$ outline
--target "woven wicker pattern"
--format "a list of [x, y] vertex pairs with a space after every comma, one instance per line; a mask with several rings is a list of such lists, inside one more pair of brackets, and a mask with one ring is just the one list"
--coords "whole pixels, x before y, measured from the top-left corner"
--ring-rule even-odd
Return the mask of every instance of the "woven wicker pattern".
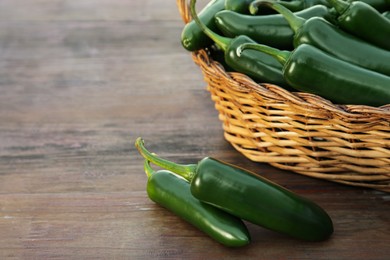
[[[258, 84], [245, 75], [238, 73], [227, 73], [219, 63], [214, 61], [208, 56], [206, 51], [202, 50], [191, 54], [194, 62], [200, 67], [215, 106], [219, 113], [219, 118], [223, 123], [224, 135], [227, 141], [231, 143], [234, 148], [253, 161], [268, 163], [276, 167], [305, 175], [355, 186], [367, 187], [390, 192], [390, 104], [378, 108], [358, 105], [336, 105], [325, 99], [315, 95], [299, 92], [289, 92], [280, 87], [269, 84]], [[182, 18], [186, 24], [191, 19], [187, 0], [176, 0]]]

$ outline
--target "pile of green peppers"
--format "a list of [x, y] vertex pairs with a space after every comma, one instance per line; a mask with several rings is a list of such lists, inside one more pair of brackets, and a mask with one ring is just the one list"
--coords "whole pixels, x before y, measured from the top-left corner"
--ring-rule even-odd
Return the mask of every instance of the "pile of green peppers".
[[195, 9], [196, 0], [191, 0], [190, 9], [193, 20], [183, 27], [181, 38], [182, 46], [187, 50], [193, 52], [203, 49], [207, 51], [212, 59], [221, 63], [227, 71], [241, 72], [259, 83], [272, 83], [292, 91], [312, 93], [338, 104], [365, 105], [379, 107], [390, 103], [390, 0], [211, 0], [198, 14]]
[[[235, 166], [210, 157], [206, 157], [197, 163], [185, 165], [175, 163], [159, 157], [145, 148], [143, 138], [137, 138], [135, 145], [139, 152], [144, 158], [144, 167], [148, 178], [146, 191], [150, 199], [174, 213], [206, 234], [216, 241], [228, 247], [241, 247], [249, 244], [251, 240], [250, 233], [247, 228], [244, 220], [294, 238], [306, 241], [322, 241], [328, 239], [333, 234], [333, 223], [327, 212], [317, 204], [286, 189], [256, 174]], [[158, 171], [153, 171], [150, 162], [163, 169]]]

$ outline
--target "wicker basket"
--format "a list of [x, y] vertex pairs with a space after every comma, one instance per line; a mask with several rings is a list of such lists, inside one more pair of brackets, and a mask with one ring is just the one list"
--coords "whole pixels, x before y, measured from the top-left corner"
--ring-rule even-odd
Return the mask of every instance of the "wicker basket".
[[[223, 123], [224, 137], [232, 146], [249, 159], [258, 162], [268, 163], [278, 168], [317, 178], [324, 179], [354, 186], [360, 186], [390, 192], [390, 104], [378, 108], [374, 107], [358, 105], [337, 105], [319, 96], [300, 92], [289, 92], [278, 86], [270, 84], [258, 84], [245, 75], [238, 73], [227, 73], [222, 65], [210, 58], [205, 50], [192, 53], [193, 60], [201, 69], [209, 91], [219, 113], [219, 118]], [[177, 4], [184, 23], [190, 22], [191, 17], [187, 0], [177, 0]]]

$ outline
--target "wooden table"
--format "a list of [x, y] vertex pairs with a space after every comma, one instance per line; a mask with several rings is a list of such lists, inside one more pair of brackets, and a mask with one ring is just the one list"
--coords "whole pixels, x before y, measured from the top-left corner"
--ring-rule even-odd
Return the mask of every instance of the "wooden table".
[[[390, 256], [390, 195], [379, 191], [351, 187], [306, 177], [277, 169], [265, 164], [251, 162], [236, 151], [224, 140], [222, 128], [199, 69], [192, 61], [189, 53], [182, 48], [179, 38], [183, 26], [175, 1], [153, 0], [72, 0], [1, 0], [0, 6], [0, 259], [384, 259]], [[150, 150], [168, 159], [182, 163], [191, 163], [210, 155], [256, 172], [316, 202], [328, 211], [334, 222], [335, 232], [331, 239], [319, 243], [301, 242], [247, 223], [253, 241], [248, 247], [231, 249], [218, 244], [193, 227], [151, 201], [145, 192], [146, 176], [143, 171], [143, 160], [133, 147], [137, 136], [143, 136]], [[200, 1], [199, 6], [208, 2]]]

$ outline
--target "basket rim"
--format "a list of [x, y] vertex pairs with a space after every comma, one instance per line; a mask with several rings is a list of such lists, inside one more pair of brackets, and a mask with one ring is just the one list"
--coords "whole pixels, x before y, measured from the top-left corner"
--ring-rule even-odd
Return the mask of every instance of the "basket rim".
[[341, 119], [348, 118], [348, 121], [366, 121], [369, 116], [372, 121], [385, 120], [389, 120], [389, 128], [390, 126], [390, 104], [388, 104], [378, 107], [363, 105], [344, 105], [336, 104], [318, 95], [304, 92], [291, 92], [277, 85], [268, 83], [257, 83], [248, 76], [238, 72], [226, 72], [223, 66], [218, 62], [211, 59], [205, 50], [200, 50], [192, 53], [192, 56], [195, 63], [200, 66], [203, 71], [211, 70], [215, 73], [213, 76], [219, 76], [223, 77], [227, 80], [234, 81], [235, 84], [230, 84], [228, 88], [235, 88], [240, 91], [245, 92], [250, 92], [269, 97], [276, 101], [284, 102], [302, 110], [308, 109], [315, 110], [323, 115], [322, 117], [327, 117], [331, 118], [338, 117]]

